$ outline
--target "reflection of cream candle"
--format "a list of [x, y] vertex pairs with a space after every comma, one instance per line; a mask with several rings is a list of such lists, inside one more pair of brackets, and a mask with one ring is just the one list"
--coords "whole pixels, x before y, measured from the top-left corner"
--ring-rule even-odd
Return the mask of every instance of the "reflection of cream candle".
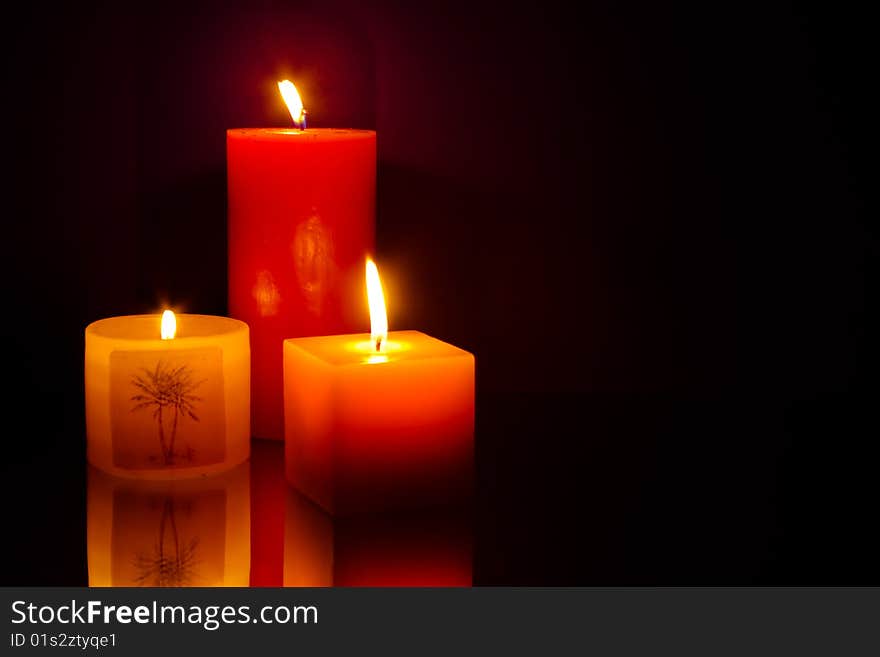
[[339, 514], [399, 507], [445, 504], [467, 497], [470, 491], [473, 463], [474, 355], [417, 331], [387, 332], [384, 299], [375, 266], [368, 260], [367, 276], [372, 328], [371, 334], [287, 339], [284, 343], [285, 423], [286, 479], [327, 510]]
[[248, 459], [250, 444], [249, 378], [250, 366], [248, 326], [240, 321], [222, 317], [199, 315], [178, 315], [166, 311], [165, 316], [147, 315], [117, 317], [96, 321], [86, 328], [85, 381], [88, 458], [91, 463], [118, 476], [153, 478], [188, 476], [216, 472], [230, 468]]
[[114, 477], [94, 468], [89, 467], [87, 517], [89, 586], [247, 586], [249, 581], [250, 553], [250, 521], [249, 464], [245, 463], [227, 472], [209, 477], [167, 481], [139, 481]]

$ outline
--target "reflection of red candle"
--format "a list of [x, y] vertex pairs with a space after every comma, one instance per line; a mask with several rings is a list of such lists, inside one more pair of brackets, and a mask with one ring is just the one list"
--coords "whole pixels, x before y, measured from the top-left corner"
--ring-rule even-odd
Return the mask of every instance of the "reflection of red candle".
[[[355, 308], [362, 292], [359, 283], [363, 257], [374, 247], [376, 136], [374, 131], [304, 128], [304, 113], [300, 107], [289, 106], [295, 122], [303, 128], [281, 129], [240, 129], [227, 131], [229, 218], [228, 242], [229, 264], [229, 311], [232, 316], [247, 322], [251, 329], [252, 387], [252, 429], [254, 436], [281, 439], [283, 435], [282, 374], [282, 342], [284, 338], [347, 332], [356, 328], [343, 309]], [[281, 87], [287, 101], [293, 85]]]
[[251, 525], [251, 557], [250, 586], [255, 587], [274, 587], [282, 585], [282, 571], [286, 482], [283, 470], [283, 448], [278, 441], [253, 441], [251, 456], [251, 496], [252, 502]]

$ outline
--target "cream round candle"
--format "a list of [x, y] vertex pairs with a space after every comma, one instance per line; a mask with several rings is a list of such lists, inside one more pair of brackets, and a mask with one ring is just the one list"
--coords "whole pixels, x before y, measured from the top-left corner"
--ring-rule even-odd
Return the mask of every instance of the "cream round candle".
[[168, 310], [164, 315], [141, 315], [107, 318], [92, 323], [85, 330], [85, 388], [88, 462], [117, 476], [143, 478], [169, 478], [200, 475], [226, 470], [248, 459], [250, 451], [250, 367], [249, 328], [244, 322], [224, 317], [189, 314], [175, 315]]

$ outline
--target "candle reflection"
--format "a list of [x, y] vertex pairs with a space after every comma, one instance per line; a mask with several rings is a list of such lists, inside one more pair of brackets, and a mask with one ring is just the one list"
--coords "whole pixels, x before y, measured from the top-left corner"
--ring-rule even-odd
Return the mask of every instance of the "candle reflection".
[[88, 472], [88, 565], [90, 586], [244, 586], [248, 584], [250, 565], [250, 524], [249, 463], [245, 463], [224, 474], [196, 479], [157, 481], [136, 480], [116, 478], [90, 466]]
[[271, 317], [277, 315], [281, 299], [278, 287], [271, 273], [267, 270], [261, 270], [257, 275], [257, 279], [252, 291], [252, 295], [255, 301], [259, 313], [261, 317]]
[[297, 225], [293, 242], [291, 247], [295, 272], [299, 290], [311, 315], [322, 316], [325, 302], [337, 277], [336, 266], [334, 260], [334, 243], [332, 235], [313, 208], [312, 215]]
[[285, 514], [283, 586], [472, 586], [472, 545], [469, 513], [459, 510], [439, 510], [386, 514], [369, 514], [338, 518], [331, 517], [293, 488], [288, 486]]

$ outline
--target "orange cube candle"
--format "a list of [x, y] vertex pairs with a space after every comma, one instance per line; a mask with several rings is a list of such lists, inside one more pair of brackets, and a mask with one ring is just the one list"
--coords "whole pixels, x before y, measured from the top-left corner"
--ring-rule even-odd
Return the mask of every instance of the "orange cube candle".
[[287, 480], [326, 510], [338, 514], [427, 505], [444, 505], [469, 497], [473, 478], [474, 355], [417, 331], [387, 332], [384, 301], [374, 264], [368, 260], [368, 292], [373, 333], [290, 339], [284, 341], [285, 458]]

